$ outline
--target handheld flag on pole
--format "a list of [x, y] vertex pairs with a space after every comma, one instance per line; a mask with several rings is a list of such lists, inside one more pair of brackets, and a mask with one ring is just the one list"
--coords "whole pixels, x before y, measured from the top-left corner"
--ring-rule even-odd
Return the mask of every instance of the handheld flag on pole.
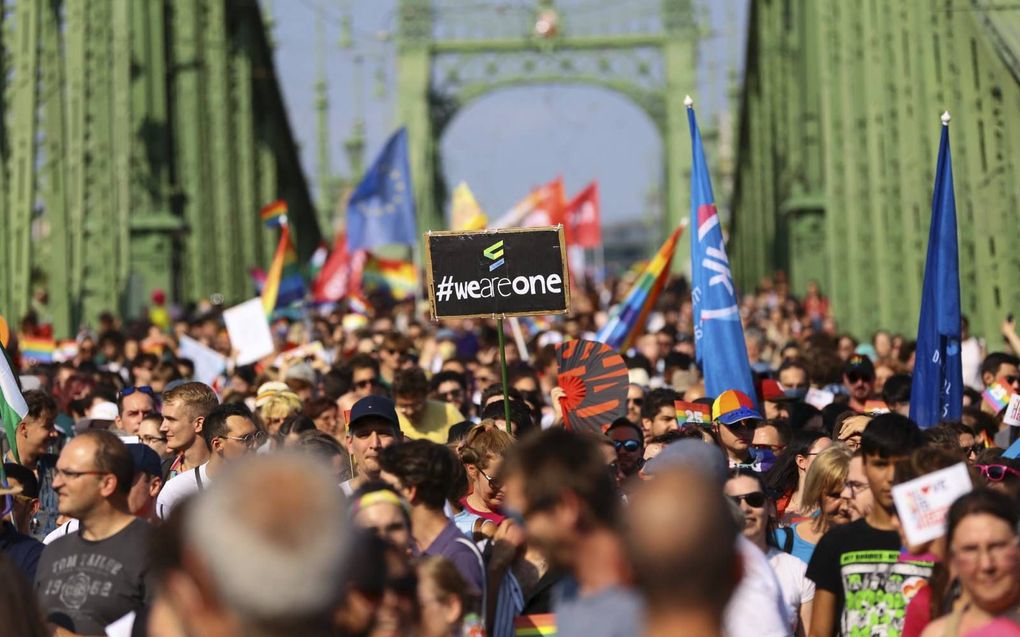
[[395, 244], [414, 246], [417, 242], [415, 208], [409, 167], [406, 129], [402, 127], [392, 135], [349, 199], [347, 211], [347, 247], [351, 252], [369, 249], [384, 245]]
[[931, 427], [944, 420], [958, 420], [962, 413], [961, 316], [956, 212], [949, 138], [949, 112], [941, 116], [942, 127], [933, 194], [931, 222], [923, 285], [910, 404], [910, 417], [922, 428]]
[[4, 431], [8, 445], [16, 462], [20, 463], [16, 442], [16, 427], [28, 413], [28, 408], [21, 391], [20, 383], [5, 348], [0, 344], [0, 419], [2, 419]]
[[536, 227], [562, 224], [565, 204], [562, 177], [556, 179], [533, 190], [502, 217], [489, 226], [494, 229], [510, 227]]
[[282, 199], [277, 199], [263, 207], [260, 211], [260, 217], [267, 228], [275, 228], [279, 227], [285, 222], [288, 209], [286, 201]]
[[592, 181], [565, 206], [565, 219], [566, 241], [568, 245], [575, 245], [584, 248], [596, 248], [602, 244], [598, 182]]
[[691, 185], [691, 220], [695, 231], [691, 233], [692, 289], [696, 355], [703, 371], [706, 391], [709, 396], [717, 396], [729, 389], [738, 390], [749, 396], [756, 395], [746, 348], [737, 297], [718, 217], [701, 139], [695, 116], [692, 100], [689, 96], [685, 99], [692, 143], [693, 163]]
[[677, 242], [685, 226], [681, 225], [675, 229], [637, 279], [619, 306], [595, 337], [594, 339], [622, 352], [630, 347], [643, 328], [649, 313], [655, 305], [668, 277]]
[[453, 191], [451, 209], [451, 229], [455, 231], [468, 231], [485, 229], [488, 222], [487, 216], [478, 203], [467, 183], [462, 181], [456, 187]]
[[271, 265], [262, 288], [261, 295], [263, 306], [267, 316], [271, 315], [274, 309], [287, 306], [302, 299], [305, 293], [305, 282], [299, 266], [296, 250], [290, 236], [289, 225], [282, 224], [280, 240]]

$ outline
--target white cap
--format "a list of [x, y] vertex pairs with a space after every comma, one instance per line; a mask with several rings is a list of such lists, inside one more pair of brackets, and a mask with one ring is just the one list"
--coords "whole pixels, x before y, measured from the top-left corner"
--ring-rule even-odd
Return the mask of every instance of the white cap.
[[119, 414], [117, 404], [103, 401], [92, 406], [87, 415], [90, 420], [115, 420]]

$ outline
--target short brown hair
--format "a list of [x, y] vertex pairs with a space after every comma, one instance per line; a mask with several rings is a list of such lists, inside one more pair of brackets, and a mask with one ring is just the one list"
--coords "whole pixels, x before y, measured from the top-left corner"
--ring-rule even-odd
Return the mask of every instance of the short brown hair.
[[177, 386], [165, 392], [162, 397], [164, 404], [173, 402], [182, 404], [191, 420], [208, 415], [219, 403], [215, 393], [208, 385], [198, 382], [188, 382]]
[[566, 491], [573, 492], [585, 506], [583, 525], [597, 524], [614, 528], [618, 522], [619, 502], [612, 477], [607, 469], [603, 453], [594, 441], [559, 428], [553, 428], [528, 436], [509, 451], [503, 466], [504, 476], [519, 476], [523, 479], [528, 508], [532, 510], [547, 510], [557, 506]]
[[23, 395], [28, 410], [27, 417], [37, 418], [45, 414], [56, 416], [58, 411], [55, 399], [48, 393], [42, 390], [27, 390]]
[[393, 390], [394, 396], [425, 396], [428, 392], [428, 382], [422, 369], [417, 367], [407, 368], [396, 373], [393, 384]]
[[96, 447], [95, 456], [96, 470], [111, 473], [117, 480], [117, 491], [125, 495], [131, 490], [134, 474], [134, 461], [125, 443], [116, 435], [106, 430], [94, 429], [89, 429], [77, 435], [76, 439], [88, 438], [92, 440]]

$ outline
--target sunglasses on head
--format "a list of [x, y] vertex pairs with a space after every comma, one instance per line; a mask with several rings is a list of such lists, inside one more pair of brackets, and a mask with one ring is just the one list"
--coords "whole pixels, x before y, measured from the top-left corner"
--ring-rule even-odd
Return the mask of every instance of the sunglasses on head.
[[992, 482], [1000, 482], [1004, 480], [1007, 475], [1016, 477], [1020, 477], [1020, 472], [1008, 466], [999, 464], [991, 465], [974, 465], [985, 478]]
[[137, 386], [127, 387], [120, 391], [118, 396], [118, 400], [126, 397], [138, 392], [144, 393], [154, 399], [157, 397], [151, 386], [144, 385], [142, 386]]
[[764, 493], [760, 491], [757, 491], [741, 495], [729, 496], [738, 506], [741, 502], [745, 502], [752, 508], [761, 508], [765, 505], [766, 497]]
[[613, 446], [618, 452], [621, 448], [628, 452], [635, 452], [639, 450], [641, 446], [640, 442], [634, 438], [622, 441], [618, 440], [613, 440]]

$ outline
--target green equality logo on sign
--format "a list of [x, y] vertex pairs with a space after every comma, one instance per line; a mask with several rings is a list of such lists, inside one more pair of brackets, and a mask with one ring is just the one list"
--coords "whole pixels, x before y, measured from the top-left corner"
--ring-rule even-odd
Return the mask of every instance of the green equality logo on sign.
[[484, 255], [490, 259], [496, 261], [489, 266], [490, 272], [505, 264], [505, 259], [502, 258], [504, 254], [503, 247], [504, 241], [500, 240], [486, 248], [483, 252]]
[[548, 227], [470, 232], [433, 232], [426, 235], [426, 261], [429, 297], [433, 315], [438, 318], [540, 315], [565, 313], [569, 306], [569, 289], [562, 227]]

